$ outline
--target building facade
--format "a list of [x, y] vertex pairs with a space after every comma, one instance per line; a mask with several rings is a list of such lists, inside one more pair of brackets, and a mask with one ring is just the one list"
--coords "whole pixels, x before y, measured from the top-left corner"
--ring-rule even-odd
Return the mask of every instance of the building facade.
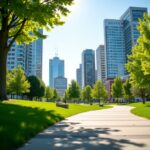
[[63, 96], [67, 88], [67, 78], [61, 77], [56, 77], [54, 80], [54, 87], [58, 92], [60, 96]]
[[82, 54], [82, 87], [83, 89], [86, 85], [90, 85], [92, 87], [94, 85], [95, 81], [95, 54], [93, 50], [91, 49], [87, 49], [83, 51]]
[[64, 60], [60, 60], [59, 57], [54, 57], [54, 58], [49, 60], [49, 86], [53, 88], [54, 88], [54, 82], [55, 78], [60, 77], [64, 77]]
[[100, 45], [96, 50], [96, 64], [97, 72], [96, 70], [97, 74], [96, 72], [97, 80], [105, 81], [104, 80], [106, 77], [106, 66], [105, 62], [106, 64], [105, 60], [106, 62], [105, 53], [104, 45]]
[[[38, 76], [41, 80], [42, 78], [42, 64], [43, 46], [43, 40], [39, 38], [39, 39], [36, 40], [27, 45], [28, 44], [24, 44], [18, 45], [14, 42], [14, 43], [10, 49], [9, 54], [8, 52], [7, 65], [8, 70], [10, 70], [17, 67], [19, 66], [17, 65], [21, 65], [27, 76], [33, 75]], [[39, 30], [39, 31], [42, 35], [43, 31], [43, 30]]]
[[129, 7], [127, 11], [121, 16], [120, 20], [110, 19], [105, 19], [104, 22], [104, 34], [106, 58], [106, 78], [114, 78], [119, 75], [119, 76], [123, 76], [127, 74], [127, 72], [124, 65], [128, 62], [127, 56], [132, 53], [131, 52], [132, 47], [136, 44], [137, 40], [138, 36], [139, 38], [139, 33], [137, 29], [138, 22], [140, 18], [143, 18], [144, 13], [147, 13], [147, 9], [146, 8], [136, 7]]
[[82, 87], [82, 65], [80, 64], [78, 69], [76, 69], [76, 80], [80, 87], [81, 89]]

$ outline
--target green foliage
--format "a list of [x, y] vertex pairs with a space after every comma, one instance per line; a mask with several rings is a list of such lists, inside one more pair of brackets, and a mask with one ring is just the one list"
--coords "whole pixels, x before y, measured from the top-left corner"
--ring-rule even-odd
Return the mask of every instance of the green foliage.
[[115, 78], [114, 81], [114, 82], [111, 87], [111, 93], [114, 98], [116, 98], [117, 101], [120, 100], [118, 99], [123, 97], [123, 84], [121, 78], [119, 76]]
[[45, 92], [45, 98], [47, 98], [47, 101], [52, 98], [53, 98], [53, 90], [48, 86], [47, 85]]
[[29, 75], [28, 80], [31, 86], [30, 88], [30, 92], [27, 94], [32, 100], [34, 97], [38, 98], [43, 97], [45, 94], [45, 86], [44, 82], [37, 77], [35, 76], [30, 76]]
[[129, 101], [133, 98], [132, 91], [132, 86], [128, 78], [123, 85], [123, 88], [124, 98]]
[[60, 98], [60, 97], [56, 89], [54, 89], [53, 92], [53, 99], [55, 100], [59, 100]]
[[30, 84], [26, 78], [26, 77], [23, 70], [21, 66], [19, 64], [18, 68], [14, 68], [13, 70], [8, 72], [7, 79], [8, 79], [7, 81], [7, 85], [8, 93], [13, 94], [17, 94], [17, 95], [25, 93], [28, 93], [29, 92]]
[[88, 84], [87, 86], [83, 88], [81, 95], [81, 97], [83, 100], [87, 100], [89, 103], [92, 99], [92, 97], [91, 93], [92, 95], [92, 90], [90, 86]]
[[75, 80], [72, 80], [70, 86], [69, 84], [69, 88], [67, 90], [67, 94], [69, 99], [79, 99], [80, 97], [80, 88], [78, 84]]
[[92, 90], [92, 96], [94, 99], [98, 99], [99, 101], [100, 103], [100, 101], [104, 102], [104, 99], [105, 101], [108, 97], [108, 95], [107, 91], [104, 86], [102, 82], [103, 81], [97, 80], [95, 84], [94, 85], [93, 89]]
[[127, 69], [130, 74], [130, 76], [131, 84], [135, 86], [135, 87], [142, 88], [150, 88], [150, 15], [145, 15], [144, 19], [142, 20], [140, 20], [139, 24], [138, 29], [140, 33], [140, 37], [138, 38], [137, 43], [132, 49], [132, 53], [129, 57], [128, 55], [129, 60], [126, 66]]
[[106, 106], [102, 108], [101, 108], [96, 105], [88, 106], [90, 105], [69, 104], [69, 109], [65, 109], [60, 107], [56, 107], [56, 103], [44, 102], [27, 101], [17, 100], [12, 100], [14, 101], [9, 101], [4, 103], [0, 103], [0, 149], [3, 150], [12, 150], [16, 149], [26, 142], [28, 140], [33, 137], [38, 133], [42, 131], [46, 128], [55, 123], [67, 117], [83, 112], [94, 110], [98, 110], [103, 109], [110, 108], [110, 106]]

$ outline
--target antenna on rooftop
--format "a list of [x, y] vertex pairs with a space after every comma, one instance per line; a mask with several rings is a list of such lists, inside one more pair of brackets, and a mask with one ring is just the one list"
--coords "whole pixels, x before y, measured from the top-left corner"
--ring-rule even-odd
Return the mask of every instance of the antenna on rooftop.
[[55, 57], [58, 57], [58, 49], [56, 47], [55, 52]]

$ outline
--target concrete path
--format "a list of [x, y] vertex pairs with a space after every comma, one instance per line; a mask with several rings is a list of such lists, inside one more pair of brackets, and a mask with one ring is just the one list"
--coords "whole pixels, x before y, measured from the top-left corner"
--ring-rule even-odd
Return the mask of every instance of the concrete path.
[[55, 125], [50, 127], [43, 132], [39, 134], [31, 140], [21, 148], [18, 150], [150, 150], [150, 120], [145, 119], [134, 115], [130, 113], [131, 107], [127, 106], [115, 106], [114, 108], [102, 110], [94, 111], [83, 113], [70, 117], [65, 120], [60, 122]]

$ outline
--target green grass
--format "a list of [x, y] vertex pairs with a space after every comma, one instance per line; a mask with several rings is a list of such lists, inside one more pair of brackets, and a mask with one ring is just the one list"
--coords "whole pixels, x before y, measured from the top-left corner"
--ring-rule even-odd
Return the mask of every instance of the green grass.
[[98, 105], [94, 105], [90, 106], [90, 105], [69, 104], [69, 109], [62, 108], [58, 107], [55, 106], [55, 103], [41, 102], [28, 101], [18, 100], [13, 100], [6, 102], [0, 103], [0, 149], [3, 150], [12, 150], [17, 148], [39, 132], [51, 125], [65, 118], [79, 113], [88, 111], [93, 110], [97, 110], [102, 109], [109, 108], [112, 106], [108, 106], [100, 107]]
[[147, 104], [139, 103], [133, 103], [128, 105], [131, 106], [136, 107], [132, 109], [131, 112], [136, 115], [150, 119], [150, 102], [145, 103]]

